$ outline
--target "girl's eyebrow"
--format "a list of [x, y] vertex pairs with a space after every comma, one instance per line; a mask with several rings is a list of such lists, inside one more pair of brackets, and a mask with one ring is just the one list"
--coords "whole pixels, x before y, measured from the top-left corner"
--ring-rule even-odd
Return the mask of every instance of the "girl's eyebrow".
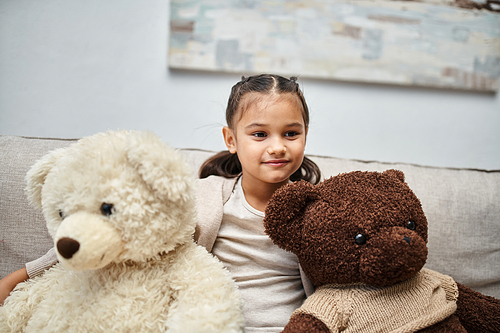
[[[256, 127], [264, 127], [268, 126], [267, 124], [257, 123], [251, 123], [244, 128], [249, 129]], [[303, 124], [299, 122], [293, 122], [295, 123], [291, 123], [284, 126], [288, 128], [293, 127], [298, 127], [302, 128], [303, 126]]]
[[262, 127], [266, 126], [266, 124], [256, 123], [252, 123], [248, 125], [244, 128], [250, 129], [256, 127]]
[[303, 124], [299, 122], [297, 122], [289, 124], [285, 127], [298, 127], [302, 128], [303, 126]]

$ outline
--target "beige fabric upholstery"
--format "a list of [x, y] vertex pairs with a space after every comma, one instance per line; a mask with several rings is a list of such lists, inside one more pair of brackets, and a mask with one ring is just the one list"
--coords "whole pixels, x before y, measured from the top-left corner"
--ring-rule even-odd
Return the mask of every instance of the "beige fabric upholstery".
[[24, 190], [26, 185], [24, 177], [30, 166], [49, 151], [58, 148], [67, 146], [74, 141], [68, 140], [25, 138], [10, 136], [0, 136], [0, 278], [13, 271], [22, 268], [26, 262], [38, 258], [52, 246], [52, 240], [45, 227], [42, 214], [28, 203]]
[[[458, 281], [485, 294], [500, 298], [500, 191], [500, 171], [484, 171], [461, 169], [438, 168], [398, 163], [367, 162], [329, 157], [310, 156], [320, 167], [325, 177], [354, 170], [383, 171], [389, 169], [399, 169], [405, 173], [407, 182], [420, 199], [429, 222], [429, 256], [426, 267], [454, 277]], [[24, 266], [26, 262], [37, 258], [46, 253], [53, 243], [47, 232], [42, 214], [29, 205], [24, 192], [25, 183], [24, 176], [31, 165], [50, 150], [67, 146], [75, 140], [36, 138], [27, 138], [12, 136], [0, 136], [0, 277]], [[182, 150], [196, 177], [199, 166], [214, 152], [191, 149]]]

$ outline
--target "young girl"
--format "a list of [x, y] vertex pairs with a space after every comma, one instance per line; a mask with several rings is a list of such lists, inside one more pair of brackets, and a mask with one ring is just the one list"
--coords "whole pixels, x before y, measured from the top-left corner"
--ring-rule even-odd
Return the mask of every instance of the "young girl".
[[[321, 175], [318, 167], [304, 155], [309, 119], [308, 107], [295, 78], [288, 79], [275, 75], [264, 74], [246, 78], [234, 85], [230, 95], [226, 112], [227, 126], [223, 128], [223, 135], [228, 151], [222, 152], [207, 160], [201, 168], [197, 188], [197, 198], [198, 218], [195, 238], [199, 245], [204, 246], [222, 261], [232, 274], [241, 292], [246, 323], [246, 332], [280, 332], [289, 320], [291, 314], [314, 289], [300, 269], [296, 256], [276, 247], [265, 233], [263, 224], [264, 212], [267, 203], [276, 189], [289, 182], [303, 179], [315, 183], [319, 182]], [[0, 283], [0, 287], [10, 291], [19, 281], [35, 276], [55, 263], [57, 259], [52, 249], [48, 254], [6, 277]]]

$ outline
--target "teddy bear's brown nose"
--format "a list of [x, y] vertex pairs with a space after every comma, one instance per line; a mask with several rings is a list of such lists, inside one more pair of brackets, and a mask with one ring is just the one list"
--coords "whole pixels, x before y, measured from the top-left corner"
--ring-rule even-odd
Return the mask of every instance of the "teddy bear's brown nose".
[[79, 249], [80, 245], [79, 242], [71, 238], [65, 237], [60, 239], [57, 243], [57, 249], [60, 254], [66, 259], [70, 259]]

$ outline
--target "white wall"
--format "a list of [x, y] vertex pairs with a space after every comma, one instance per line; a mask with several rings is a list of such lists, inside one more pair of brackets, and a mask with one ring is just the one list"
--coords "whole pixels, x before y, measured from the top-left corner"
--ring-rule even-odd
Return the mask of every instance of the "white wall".
[[[220, 129], [224, 124], [224, 109], [231, 87], [241, 75], [230, 74], [171, 71], [167, 68], [169, 2], [157, 0], [0, 0], [0, 134], [75, 138], [110, 129], [128, 129], [153, 130], [174, 147], [194, 147], [217, 150], [224, 149]], [[405, 162], [441, 166], [500, 169], [500, 95], [349, 83], [300, 79], [312, 116], [307, 153], [360, 159]]]

